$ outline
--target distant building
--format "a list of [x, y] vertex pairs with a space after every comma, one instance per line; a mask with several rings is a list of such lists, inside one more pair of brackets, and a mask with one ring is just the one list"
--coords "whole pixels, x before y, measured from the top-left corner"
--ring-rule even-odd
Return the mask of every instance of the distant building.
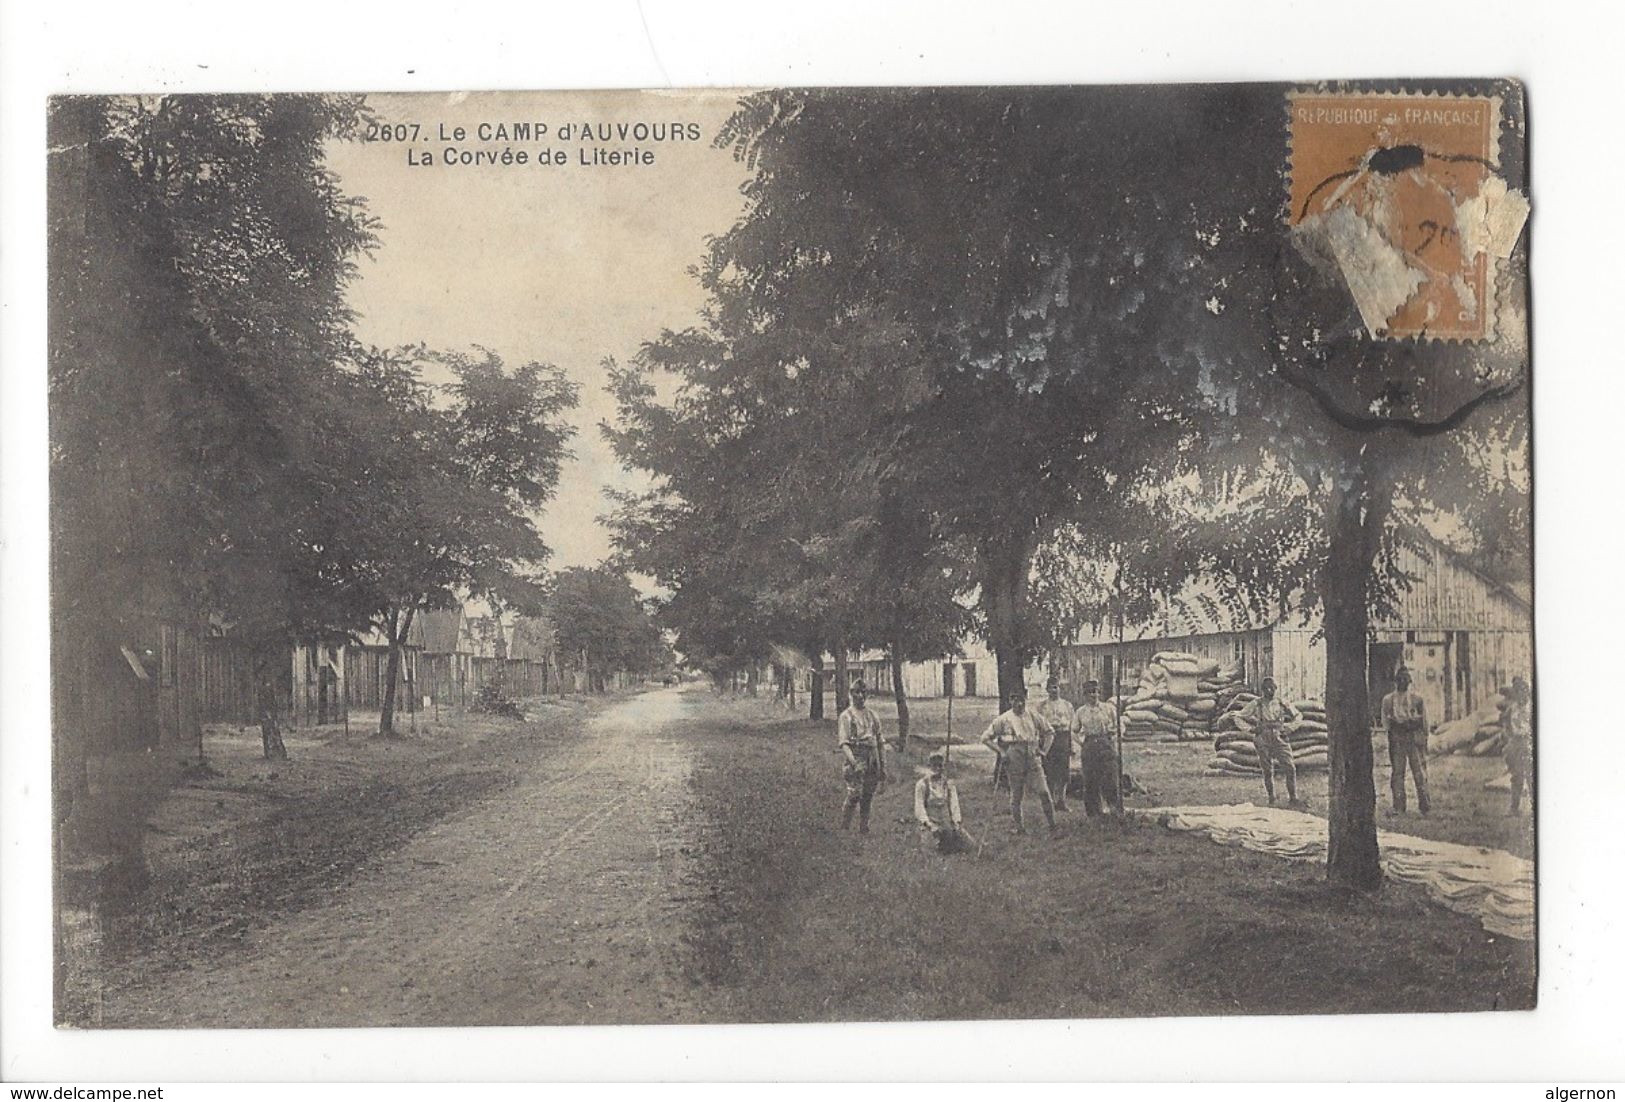
[[466, 684], [470, 701], [482, 687], [488, 684], [500, 685], [508, 649], [507, 631], [498, 616], [472, 616], [464, 614], [460, 636], [460, 644], [469, 656], [470, 675]]
[[[343, 648], [345, 699], [350, 706], [365, 709], [381, 709], [388, 672], [389, 641], [382, 628], [374, 627]], [[413, 616], [402, 651], [401, 660], [397, 675], [396, 700], [398, 709], [415, 711], [417, 706], [411, 699], [414, 687], [421, 683], [419, 668], [425, 642], [421, 612]]]
[[[1393, 686], [1393, 673], [1402, 664], [1411, 671], [1414, 690], [1426, 699], [1430, 715], [1441, 721], [1468, 714], [1490, 704], [1514, 676], [1532, 674], [1533, 609], [1524, 595], [1479, 573], [1443, 544], [1431, 543], [1427, 551], [1401, 550], [1399, 566], [1415, 582], [1401, 597], [1394, 615], [1373, 623], [1366, 656], [1367, 681], [1374, 709]], [[1092, 678], [1109, 687], [1118, 675], [1131, 692], [1149, 658], [1160, 650], [1188, 652], [1240, 668], [1243, 679], [1254, 686], [1264, 676], [1273, 676], [1283, 697], [1294, 700], [1325, 697], [1326, 659], [1319, 612], [1306, 619], [1291, 603], [1279, 613], [1238, 622], [1224, 618], [1211, 586], [1198, 583], [1165, 601], [1161, 622], [1128, 631], [1121, 649], [1108, 630], [1091, 633], [1054, 652], [1054, 667], [1067, 686]]]
[[559, 691], [556, 634], [551, 618], [516, 616], [508, 632], [507, 693], [516, 698], [536, 697]]
[[[957, 654], [927, 661], [903, 663], [904, 692], [911, 699], [937, 698], [951, 695], [959, 697], [998, 696], [997, 657], [984, 641], [968, 636], [960, 641]], [[853, 651], [848, 660], [848, 683], [862, 679], [874, 695], [893, 695], [894, 683], [890, 661], [885, 651], [873, 650]], [[823, 675], [826, 691], [833, 691], [836, 677], [833, 655], [823, 657]], [[1035, 663], [1027, 669], [1027, 682], [1035, 684], [1043, 680], [1041, 665]], [[803, 673], [804, 684], [810, 689], [814, 673], [809, 666]]]
[[958, 654], [931, 661], [904, 664], [904, 688], [907, 696], [914, 698], [999, 696], [997, 656], [983, 640], [967, 636], [960, 642]]
[[471, 666], [473, 654], [463, 629], [465, 616], [463, 606], [457, 608], [421, 611], [424, 644], [420, 664], [421, 683], [419, 689], [425, 700], [425, 706], [466, 707], [470, 694]]

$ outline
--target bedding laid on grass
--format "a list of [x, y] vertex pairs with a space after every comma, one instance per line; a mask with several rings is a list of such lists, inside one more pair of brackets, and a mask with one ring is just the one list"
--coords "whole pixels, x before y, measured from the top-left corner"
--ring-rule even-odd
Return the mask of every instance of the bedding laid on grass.
[[[1534, 879], [1533, 862], [1501, 850], [1432, 840], [1381, 830], [1378, 837], [1384, 871], [1394, 879], [1423, 886], [1435, 900], [1452, 909], [1478, 918], [1489, 932], [1531, 942], [1535, 934]], [[1203, 832], [1219, 843], [1300, 861], [1325, 861], [1328, 823], [1319, 817], [1286, 809], [1243, 804], [1206, 807], [1169, 807], [1138, 810], [1131, 814], [1157, 821], [1173, 830]]]

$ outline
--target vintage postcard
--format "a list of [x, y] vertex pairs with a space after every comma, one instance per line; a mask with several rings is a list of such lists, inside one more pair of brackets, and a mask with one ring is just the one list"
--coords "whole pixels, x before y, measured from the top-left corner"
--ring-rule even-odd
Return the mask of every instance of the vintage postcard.
[[47, 109], [55, 1021], [74, 1029], [715, 1023], [1488, 1011], [1536, 1004], [1533, 567], [1525, 96], [1516, 81], [1422, 80], [1361, 83], [483, 93], [56, 96]]

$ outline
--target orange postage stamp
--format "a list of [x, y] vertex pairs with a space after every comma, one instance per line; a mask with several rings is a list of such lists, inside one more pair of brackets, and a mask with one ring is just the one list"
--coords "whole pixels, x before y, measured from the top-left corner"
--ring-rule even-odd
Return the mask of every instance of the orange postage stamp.
[[1366, 329], [1373, 338], [1437, 338], [1475, 341], [1495, 338], [1495, 265], [1509, 257], [1530, 211], [1526, 199], [1499, 176], [1498, 141], [1501, 105], [1499, 97], [1426, 94], [1289, 92], [1290, 151], [1288, 224], [1305, 244], [1336, 261]]

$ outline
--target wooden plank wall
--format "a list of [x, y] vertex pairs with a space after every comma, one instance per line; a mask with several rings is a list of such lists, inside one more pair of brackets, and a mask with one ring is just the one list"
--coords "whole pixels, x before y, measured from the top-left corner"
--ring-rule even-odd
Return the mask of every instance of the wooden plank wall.
[[[944, 667], [951, 664], [954, 668], [953, 676], [956, 694], [960, 696], [997, 696], [998, 684], [996, 659], [991, 656], [945, 659], [926, 662], [905, 663], [903, 673], [904, 687], [909, 697], [922, 699], [941, 698], [943, 694]], [[1029, 680], [1036, 676], [1039, 667], [1035, 665], [1029, 672]], [[889, 670], [885, 678], [886, 692], [890, 692]], [[975, 670], [972, 675], [966, 670]]]
[[[1501, 690], [1517, 676], [1532, 678], [1532, 634], [1527, 630], [1435, 631], [1374, 631], [1374, 642], [1397, 645], [1413, 680], [1413, 689], [1423, 697], [1436, 723], [1494, 706]], [[1380, 703], [1373, 699], [1373, 709]]]
[[442, 707], [467, 708], [471, 697], [470, 676], [471, 656], [459, 653], [422, 654], [419, 661], [419, 672], [422, 679], [419, 691]]
[[[296, 727], [311, 727], [323, 722], [331, 724], [343, 722], [348, 698], [347, 685], [350, 669], [347, 653], [349, 647], [337, 644], [309, 644], [292, 647], [289, 722]], [[331, 669], [324, 676], [322, 664], [331, 660], [337, 667], [336, 672]], [[322, 695], [324, 677], [326, 681], [325, 710]]]
[[1266, 635], [1270, 644], [1270, 654], [1260, 654], [1260, 669], [1269, 669], [1276, 682], [1278, 694], [1282, 699], [1293, 702], [1309, 699], [1323, 700], [1326, 686], [1325, 651], [1323, 640], [1316, 638], [1313, 628], [1278, 628]]
[[204, 722], [248, 725], [256, 723], [252, 660], [250, 655], [239, 645], [227, 638], [209, 637], [202, 642], [202, 686], [201, 715]]
[[[388, 651], [384, 648], [352, 646], [344, 648], [344, 680], [347, 704], [352, 708], [381, 709], [384, 683], [388, 665]], [[415, 681], [420, 653], [417, 648], [408, 647], [404, 650], [397, 683], [397, 707], [404, 713], [406, 709], [407, 679], [411, 674]]]
[[1401, 596], [1396, 615], [1376, 625], [1380, 630], [1441, 631], [1493, 631], [1530, 632], [1531, 610], [1441, 550], [1427, 556], [1408, 548], [1401, 551], [1399, 560], [1402, 570], [1416, 579], [1410, 591]]

